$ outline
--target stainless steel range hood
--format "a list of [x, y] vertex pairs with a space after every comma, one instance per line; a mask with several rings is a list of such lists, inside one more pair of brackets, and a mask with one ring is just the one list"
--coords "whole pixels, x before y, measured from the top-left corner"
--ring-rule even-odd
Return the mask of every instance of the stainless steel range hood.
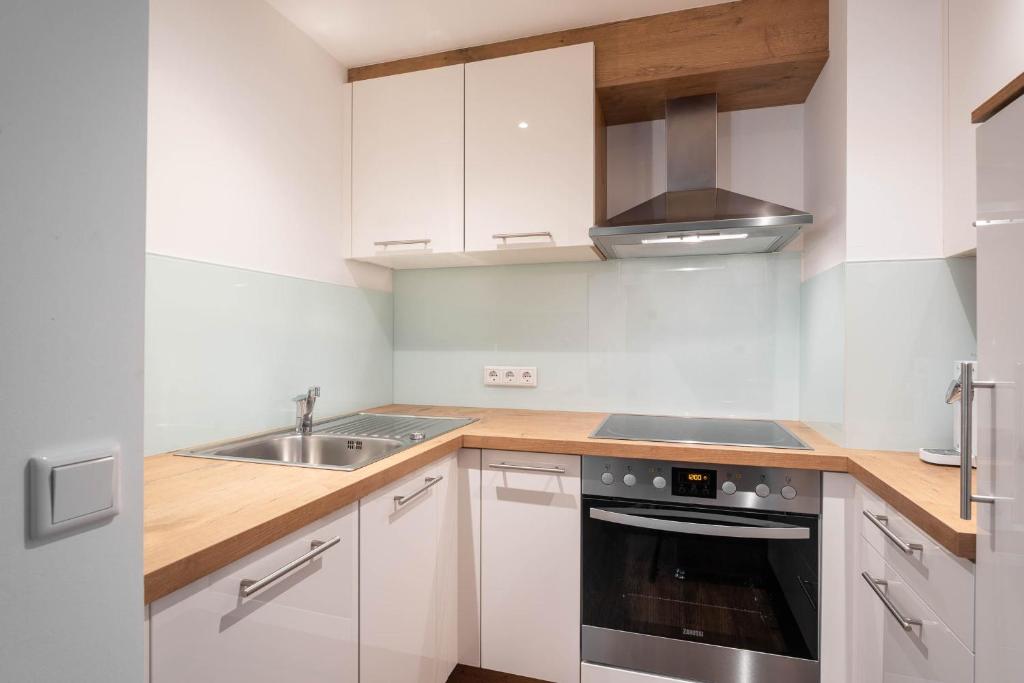
[[797, 236], [802, 226], [812, 221], [812, 216], [806, 212], [717, 188], [717, 95], [701, 95], [670, 100], [666, 104], [666, 131], [668, 170], [668, 191], [591, 228], [590, 235], [596, 247], [609, 259], [620, 258], [771, 252], [778, 251]]

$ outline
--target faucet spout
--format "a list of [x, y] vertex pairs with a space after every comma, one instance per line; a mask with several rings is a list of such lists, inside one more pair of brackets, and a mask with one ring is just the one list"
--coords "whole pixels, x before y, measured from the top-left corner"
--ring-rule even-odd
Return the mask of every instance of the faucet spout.
[[317, 399], [320, 395], [320, 386], [311, 386], [305, 394], [297, 396], [293, 399], [296, 404], [296, 432], [300, 434], [307, 435], [312, 433], [313, 417], [313, 410]]

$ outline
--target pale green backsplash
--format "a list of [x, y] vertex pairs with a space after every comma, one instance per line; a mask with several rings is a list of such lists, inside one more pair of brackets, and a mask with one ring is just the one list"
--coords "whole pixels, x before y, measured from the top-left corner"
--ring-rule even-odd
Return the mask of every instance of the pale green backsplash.
[[916, 450], [921, 447], [952, 447], [953, 408], [944, 402], [945, 390], [954, 372], [954, 362], [976, 357], [976, 263], [974, 258], [846, 263], [846, 409], [845, 442], [849, 447], [894, 450]]
[[943, 401], [945, 388], [952, 376], [954, 362], [976, 356], [976, 264], [973, 258], [902, 261], [853, 262], [840, 265], [806, 281], [802, 286], [801, 374], [801, 419], [846, 447], [891, 450], [916, 450], [921, 447], [951, 448], [953, 409]]
[[[643, 259], [588, 263], [401, 271], [395, 273], [395, 401], [413, 403], [726, 416], [770, 417], [794, 420], [798, 415], [800, 347], [800, 255], [795, 253], [736, 256]], [[530, 389], [483, 386], [483, 365], [526, 365], [538, 367], [539, 387]]]
[[151, 454], [295, 423], [292, 397], [315, 383], [323, 388], [316, 411], [323, 416], [392, 402], [393, 298], [390, 293], [335, 285], [148, 254], [146, 279], [145, 452]]
[[845, 264], [841, 264], [804, 282], [801, 288], [801, 310], [800, 419], [836, 443], [844, 443], [844, 410], [845, 330], [846, 320], [845, 293], [846, 277]]

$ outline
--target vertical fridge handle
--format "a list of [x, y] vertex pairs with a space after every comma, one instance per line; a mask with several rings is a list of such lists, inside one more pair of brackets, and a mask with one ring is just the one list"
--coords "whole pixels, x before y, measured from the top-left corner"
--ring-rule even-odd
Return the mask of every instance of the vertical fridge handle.
[[971, 502], [992, 503], [996, 500], [993, 496], [972, 495], [973, 407], [974, 393], [976, 389], [991, 389], [995, 387], [995, 381], [978, 381], [974, 379], [976, 361], [962, 361], [958, 363], [959, 375], [950, 385], [946, 395], [946, 403], [953, 403], [960, 400], [960, 518], [964, 520], [972, 520]]

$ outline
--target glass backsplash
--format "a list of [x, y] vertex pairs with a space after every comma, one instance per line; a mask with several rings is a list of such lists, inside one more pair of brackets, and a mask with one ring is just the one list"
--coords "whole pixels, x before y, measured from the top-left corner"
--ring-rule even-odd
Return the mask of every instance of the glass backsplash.
[[329, 284], [149, 254], [146, 263], [145, 453], [151, 454], [294, 424], [294, 405], [290, 399], [315, 383], [323, 388], [315, 410], [321, 417], [392, 402], [393, 298], [391, 293]]

